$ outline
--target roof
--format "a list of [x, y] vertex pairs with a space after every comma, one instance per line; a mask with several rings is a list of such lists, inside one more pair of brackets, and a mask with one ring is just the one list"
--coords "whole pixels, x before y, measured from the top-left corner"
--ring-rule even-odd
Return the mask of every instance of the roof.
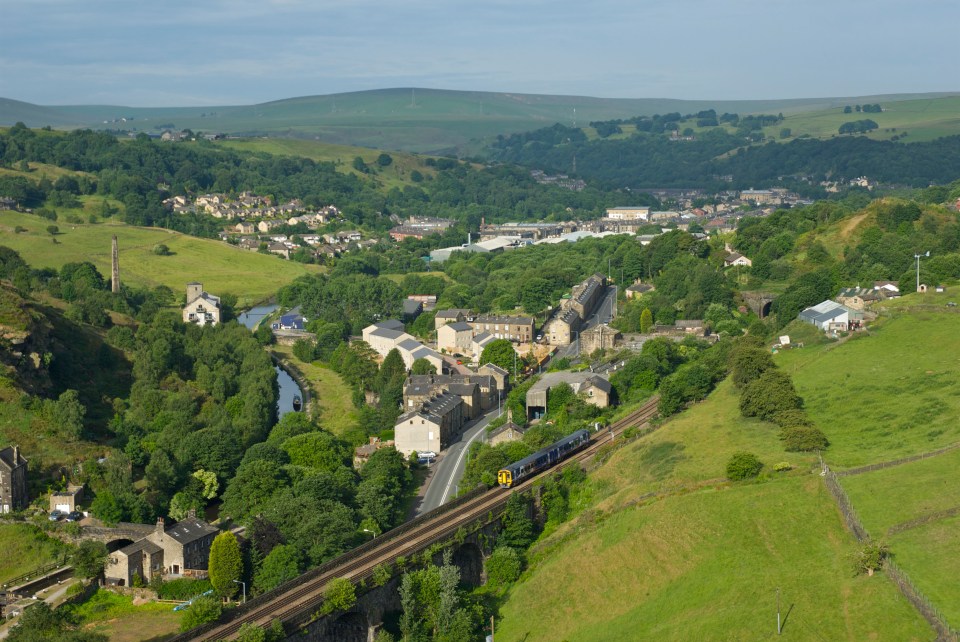
[[465, 322], [455, 322], [453, 323], [449, 323], [444, 326], [453, 330], [457, 332], [468, 332], [473, 330], [472, 326]]
[[509, 375], [508, 371], [492, 363], [486, 363], [481, 366], [481, 368], [488, 369], [493, 371], [501, 375]]
[[422, 311], [423, 307], [423, 303], [420, 301], [408, 299], [404, 299], [402, 302], [403, 312], [406, 314], [416, 314]]
[[[404, 331], [385, 328], [379, 328], [369, 333], [372, 336], [381, 337], [395, 340], [407, 334]], [[412, 341], [412, 339], [407, 339], [407, 341]]]
[[218, 529], [201, 520], [194, 518], [188, 518], [179, 522], [175, 525], [165, 531], [165, 534], [171, 536], [178, 542], [182, 544], [187, 544], [207, 536], [218, 533]]
[[125, 555], [129, 556], [139, 551], [143, 551], [151, 555], [159, 552], [163, 549], [156, 544], [145, 538], [118, 550], [119, 552]]
[[15, 461], [14, 457], [15, 451], [13, 447], [6, 447], [0, 451], [0, 461], [7, 466], [11, 470], [21, 465], [25, 465], [28, 461], [17, 452], [17, 457], [18, 461]]
[[491, 315], [481, 315], [474, 318], [474, 323], [482, 323], [509, 324], [532, 325], [534, 322], [534, 318], [530, 316]]
[[572, 387], [575, 393], [579, 393], [585, 387], [592, 386], [609, 393], [612, 389], [611, 384], [600, 375], [587, 371], [576, 372], [566, 371], [547, 372], [535, 383], [529, 389], [527, 395], [548, 390], [562, 383], [566, 383]]
[[526, 428], [518, 425], [511, 421], [508, 421], [488, 433], [487, 438], [488, 440], [500, 434], [509, 430], [522, 434], [526, 431]]
[[459, 315], [466, 316], [470, 316], [472, 312], [468, 309], [452, 308], [454, 309], [450, 309], [438, 310], [435, 315], [435, 318], [455, 318]]
[[494, 339], [494, 336], [490, 333], [485, 331], [480, 333], [479, 333], [473, 337], [473, 342], [481, 346], [485, 345]]
[[641, 283], [636, 283], [631, 285], [626, 288], [627, 291], [641, 293], [653, 290], [653, 285], [649, 284]]

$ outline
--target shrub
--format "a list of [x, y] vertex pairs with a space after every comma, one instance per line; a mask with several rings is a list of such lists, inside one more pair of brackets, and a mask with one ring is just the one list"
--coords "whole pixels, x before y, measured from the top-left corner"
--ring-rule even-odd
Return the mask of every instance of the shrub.
[[202, 594], [207, 591], [213, 588], [209, 580], [203, 579], [180, 578], [164, 582], [157, 589], [158, 595], [160, 599], [169, 600], [188, 600]]
[[354, 585], [349, 579], [343, 578], [335, 578], [328, 583], [324, 590], [324, 601], [321, 607], [321, 613], [326, 614], [346, 610], [353, 606], [356, 602], [356, 593]]
[[826, 449], [830, 444], [825, 434], [816, 427], [808, 426], [795, 426], [788, 428], [781, 430], [780, 437], [784, 444], [784, 448], [789, 452], [803, 452]]
[[763, 467], [763, 463], [754, 454], [747, 452], [741, 451], [735, 453], [728, 462], [726, 468], [726, 477], [732, 481], [738, 481], [753, 478], [758, 476]]
[[889, 556], [889, 548], [885, 543], [879, 542], [871, 542], [866, 544], [861, 550], [857, 552], [854, 562], [855, 568], [858, 573], [865, 573], [872, 576], [875, 571], [879, 570], [882, 566], [884, 559]]
[[153, 254], [160, 256], [168, 256], [172, 254], [168, 246], [164, 244], [158, 244], [153, 247]]
[[222, 603], [216, 598], [208, 596], [202, 596], [195, 599], [189, 608], [187, 608], [181, 622], [181, 631], [187, 631], [203, 624], [217, 620], [220, 616], [222, 611]]
[[774, 470], [777, 472], [785, 472], [790, 470], [794, 467], [788, 462], [780, 462], [774, 465]]
[[486, 561], [485, 567], [489, 584], [495, 587], [500, 587], [510, 584], [519, 578], [522, 567], [521, 557], [517, 550], [508, 546], [497, 547]]

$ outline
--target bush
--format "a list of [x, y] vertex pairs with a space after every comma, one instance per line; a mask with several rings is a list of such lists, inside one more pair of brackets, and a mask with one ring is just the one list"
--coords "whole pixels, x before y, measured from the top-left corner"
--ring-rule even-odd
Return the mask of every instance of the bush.
[[871, 576], [882, 567], [883, 561], [889, 554], [889, 548], [885, 543], [879, 542], [869, 542], [861, 550], [857, 552], [854, 563], [857, 573], [865, 573]]
[[190, 607], [187, 608], [181, 622], [181, 631], [187, 631], [203, 624], [217, 620], [220, 616], [222, 612], [222, 603], [216, 598], [208, 596], [201, 596], [194, 600]]
[[501, 546], [496, 548], [486, 561], [485, 565], [488, 581], [493, 587], [500, 587], [511, 584], [519, 578], [522, 568], [522, 562], [520, 554], [514, 548], [507, 546]]
[[213, 588], [209, 580], [203, 579], [180, 578], [164, 582], [158, 587], [157, 592], [160, 599], [169, 600], [180, 600], [185, 601], [200, 595]]
[[829, 442], [825, 434], [816, 427], [808, 426], [794, 426], [781, 430], [780, 437], [784, 444], [784, 448], [789, 452], [805, 452], [824, 449], [829, 446]]
[[788, 462], [780, 462], [774, 465], [774, 470], [777, 472], [785, 472], [790, 470], [794, 467]]
[[734, 481], [739, 481], [753, 478], [758, 476], [763, 467], [763, 463], [754, 454], [747, 452], [741, 451], [734, 454], [728, 462], [726, 468], [726, 475], [729, 480]]
[[153, 254], [160, 256], [168, 256], [172, 254], [168, 246], [164, 244], [158, 244], [153, 247]]

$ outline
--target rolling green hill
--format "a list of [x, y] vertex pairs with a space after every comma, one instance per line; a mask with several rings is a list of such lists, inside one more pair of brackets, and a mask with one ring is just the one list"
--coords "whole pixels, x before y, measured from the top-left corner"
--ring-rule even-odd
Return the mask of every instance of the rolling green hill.
[[[784, 453], [773, 425], [740, 417], [736, 392], [727, 380], [705, 401], [668, 422], [658, 431], [627, 446], [589, 476], [587, 491], [594, 505], [538, 543], [530, 552], [531, 568], [511, 590], [500, 610], [497, 638], [508, 642], [564, 639], [568, 641], [732, 639], [930, 640], [935, 634], [882, 573], [871, 577], [852, 574], [852, 556], [858, 548], [818, 475], [819, 467], [815, 455]], [[913, 311], [910, 304], [929, 301], [909, 294], [867, 334], [843, 343], [834, 342], [782, 352], [775, 359], [790, 373], [813, 421], [832, 441], [822, 457], [834, 468], [879, 463], [960, 442], [960, 434], [947, 419], [956, 415], [960, 316], [949, 309]], [[952, 553], [957, 544], [955, 449], [928, 459], [841, 479], [870, 533], [889, 543], [894, 559], [933, 604], [956, 627], [958, 594]], [[756, 453], [767, 466], [758, 483], [730, 484], [722, 479], [725, 461], [737, 449]], [[787, 614], [782, 637], [776, 634], [776, 588]], [[794, 470], [774, 473], [777, 462], [789, 463]], [[938, 345], [937, 351], [924, 351], [920, 345]]]
[[[275, 294], [278, 288], [301, 275], [322, 270], [323, 267], [282, 260], [275, 256], [246, 251], [219, 241], [194, 237], [158, 228], [141, 228], [113, 222], [97, 224], [60, 224], [55, 245], [46, 228], [50, 222], [32, 214], [4, 212], [0, 220], [0, 233], [3, 237], [2, 244], [19, 252], [35, 268], [49, 267], [58, 269], [66, 262], [92, 261], [103, 275], [110, 275], [111, 236], [117, 235], [120, 252], [121, 280], [143, 286], [167, 285], [178, 295], [184, 291], [185, 283], [199, 280], [208, 291], [218, 294], [229, 293], [236, 294], [241, 307], [263, 300]], [[154, 246], [161, 243], [168, 246], [173, 256], [158, 256], [152, 252]], [[15, 234], [17, 226], [26, 230]]]
[[888, 103], [914, 99], [933, 100], [946, 94], [901, 94], [865, 97], [738, 101], [651, 99], [624, 99], [398, 88], [319, 96], [301, 97], [249, 106], [161, 108], [134, 108], [118, 106], [70, 106], [42, 107], [11, 100], [0, 100], [0, 125], [20, 121], [32, 126], [105, 128], [157, 132], [167, 127], [242, 135], [261, 135], [316, 138], [332, 143], [421, 152], [435, 152], [460, 147], [473, 139], [540, 128], [557, 122], [583, 126], [593, 121], [672, 112], [689, 113], [712, 108], [719, 112], [795, 114], [828, 110], [837, 111], [847, 104]]

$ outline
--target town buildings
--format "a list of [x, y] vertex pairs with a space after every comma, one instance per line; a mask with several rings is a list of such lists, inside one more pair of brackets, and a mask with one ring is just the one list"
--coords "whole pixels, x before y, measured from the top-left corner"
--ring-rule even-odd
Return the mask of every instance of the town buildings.
[[0, 513], [4, 514], [24, 509], [29, 503], [27, 484], [27, 460], [21, 455], [19, 446], [14, 445], [0, 450]]
[[144, 538], [110, 554], [104, 573], [107, 583], [122, 586], [131, 586], [136, 575], [146, 582], [157, 576], [205, 576], [208, 565], [210, 547], [218, 530], [205, 522], [191, 516], [167, 528], [163, 518], [159, 518], [154, 530]]
[[208, 325], [217, 325], [221, 320], [220, 297], [215, 296], [203, 290], [202, 284], [198, 282], [192, 282], [187, 284], [186, 304], [183, 309], [183, 322], [196, 324], [201, 326]]

